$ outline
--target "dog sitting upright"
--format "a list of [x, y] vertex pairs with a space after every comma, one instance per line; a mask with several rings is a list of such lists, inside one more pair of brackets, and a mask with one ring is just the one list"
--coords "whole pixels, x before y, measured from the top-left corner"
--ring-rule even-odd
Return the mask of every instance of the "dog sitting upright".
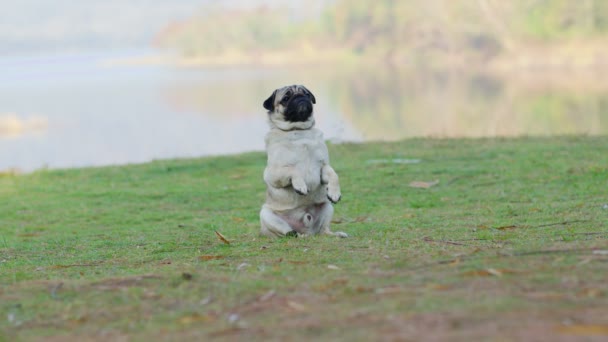
[[302, 85], [292, 85], [277, 89], [262, 105], [268, 110], [270, 129], [265, 138], [267, 157], [267, 166], [264, 172], [264, 180], [267, 186], [266, 201], [260, 212], [261, 232], [264, 236], [278, 237], [290, 235], [303, 236], [319, 234], [326, 234], [347, 238], [347, 233], [330, 231], [330, 224], [334, 209], [330, 202], [337, 203], [341, 197], [338, 175], [329, 164], [328, 150], [323, 139], [323, 133], [314, 127], [313, 106], [316, 102], [314, 95]]

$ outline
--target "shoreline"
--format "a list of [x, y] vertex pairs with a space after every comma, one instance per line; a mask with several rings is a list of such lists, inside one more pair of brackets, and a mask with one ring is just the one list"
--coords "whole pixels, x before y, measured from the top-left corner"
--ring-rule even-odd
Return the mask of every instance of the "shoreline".
[[[605, 139], [608, 135], [604, 134], [562, 134], [560, 135], [529, 135], [507, 136], [473, 136], [463, 137], [441, 136], [409, 137], [396, 140], [345, 141], [342, 141], [337, 143], [329, 142], [330, 145], [346, 146], [351, 145], [367, 146], [371, 148], [374, 145], [387, 145], [422, 141], [433, 142], [456, 141], [462, 142], [473, 141], [491, 143], [511, 142], [535, 140], [540, 141], [552, 141], [596, 139]], [[149, 160], [124, 163], [111, 164], [98, 164], [84, 165], [53, 167], [46, 165], [29, 170], [24, 170], [18, 167], [12, 167], [0, 169], [0, 178], [24, 176], [42, 172], [60, 172], [74, 170], [107, 169], [112, 168], [125, 168], [137, 166], [143, 166], [155, 163], [171, 163], [180, 161], [185, 162], [204, 159], [225, 158], [238, 158], [252, 154], [261, 154], [266, 152], [263, 150], [252, 150], [232, 153], [212, 154], [196, 156], [180, 156], [165, 158], [154, 158]]]
[[273, 52], [253, 51], [249, 53], [231, 51], [215, 56], [180, 56], [178, 52], [167, 50], [157, 50], [159, 53], [138, 57], [118, 58], [104, 61], [104, 65], [112, 66], [119, 65], [160, 65], [177, 68], [280, 68], [305, 66], [327, 68], [335, 68], [337, 64], [341, 68], [369, 66], [406, 69], [441, 70], [460, 70], [465, 71], [504, 74], [517, 73], [592, 72], [608, 70], [608, 40], [596, 40], [583, 42], [570, 41], [548, 44], [528, 44], [506, 49], [494, 56], [483, 57], [467, 51], [453, 51], [445, 53], [419, 50], [411, 53], [375, 51], [371, 50], [368, 54], [360, 55], [345, 49], [317, 48], [307, 47], [294, 50], [282, 50]]

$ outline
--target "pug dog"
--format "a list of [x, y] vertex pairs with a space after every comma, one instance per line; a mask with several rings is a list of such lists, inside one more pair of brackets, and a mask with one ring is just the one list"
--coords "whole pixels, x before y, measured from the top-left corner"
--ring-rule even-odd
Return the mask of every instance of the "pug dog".
[[295, 236], [301, 237], [319, 234], [325, 234], [344, 238], [349, 236], [343, 232], [331, 232], [330, 225], [334, 210], [332, 204], [342, 199], [338, 176], [330, 165], [328, 151], [322, 132], [314, 127], [313, 106], [316, 102], [315, 96], [303, 85], [290, 85], [275, 90], [269, 98], [264, 101], [263, 106], [268, 112], [270, 129], [265, 138], [267, 157], [267, 165], [264, 171], [264, 180], [267, 186], [266, 201], [260, 212], [261, 234], [272, 237]]

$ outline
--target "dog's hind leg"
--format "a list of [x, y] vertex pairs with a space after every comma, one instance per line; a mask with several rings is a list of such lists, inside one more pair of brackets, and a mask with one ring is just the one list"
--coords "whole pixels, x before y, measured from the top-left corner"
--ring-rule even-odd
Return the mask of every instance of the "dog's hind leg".
[[284, 219], [277, 215], [271, 210], [265, 206], [263, 206], [260, 213], [261, 230], [261, 234], [265, 236], [272, 237], [282, 237], [296, 233], [288, 223]]
[[338, 237], [345, 238], [349, 235], [340, 231], [336, 232], [332, 232], [330, 228], [331, 220], [333, 216], [334, 210], [332, 205], [327, 201], [320, 209], [318, 214], [319, 232], [320, 234], [336, 236]]

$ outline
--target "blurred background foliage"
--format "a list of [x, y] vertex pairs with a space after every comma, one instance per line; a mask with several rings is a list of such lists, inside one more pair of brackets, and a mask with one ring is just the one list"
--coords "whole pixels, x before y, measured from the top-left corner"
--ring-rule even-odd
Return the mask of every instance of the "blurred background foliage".
[[[601, 76], [608, 65], [608, 1], [604, 0], [341, 0], [332, 1], [314, 0], [302, 6], [235, 9], [207, 6], [187, 20], [173, 23], [156, 36], [158, 46], [179, 52], [181, 64], [190, 66], [237, 65], [287, 66], [297, 64], [316, 65], [299, 73], [291, 69], [290, 77], [318, 89], [324, 89], [331, 104], [368, 139], [398, 139], [404, 136], [437, 136], [441, 137], [476, 136], [508, 136], [525, 132], [530, 135], [601, 134], [608, 129], [608, 85]], [[214, 98], [221, 96], [210, 89], [199, 88], [187, 93], [172, 94], [175, 98], [201, 110]]]
[[215, 61], [229, 63], [295, 63], [343, 60], [375, 60], [403, 65], [458, 66], [485, 66], [504, 63], [516, 54], [520, 56], [515, 62], [530, 65], [547, 53], [561, 58], [554, 63], [567, 66], [595, 65], [607, 51], [608, 15], [608, 0], [429, 0], [424, 1], [406, 0], [337, 0], [323, 3], [320, 11], [303, 7], [296, 9], [290, 8], [262, 7], [251, 9], [232, 9], [208, 6], [187, 20], [173, 23], [156, 36], [155, 42], [157, 46], [179, 51], [183, 57], [207, 63]]

